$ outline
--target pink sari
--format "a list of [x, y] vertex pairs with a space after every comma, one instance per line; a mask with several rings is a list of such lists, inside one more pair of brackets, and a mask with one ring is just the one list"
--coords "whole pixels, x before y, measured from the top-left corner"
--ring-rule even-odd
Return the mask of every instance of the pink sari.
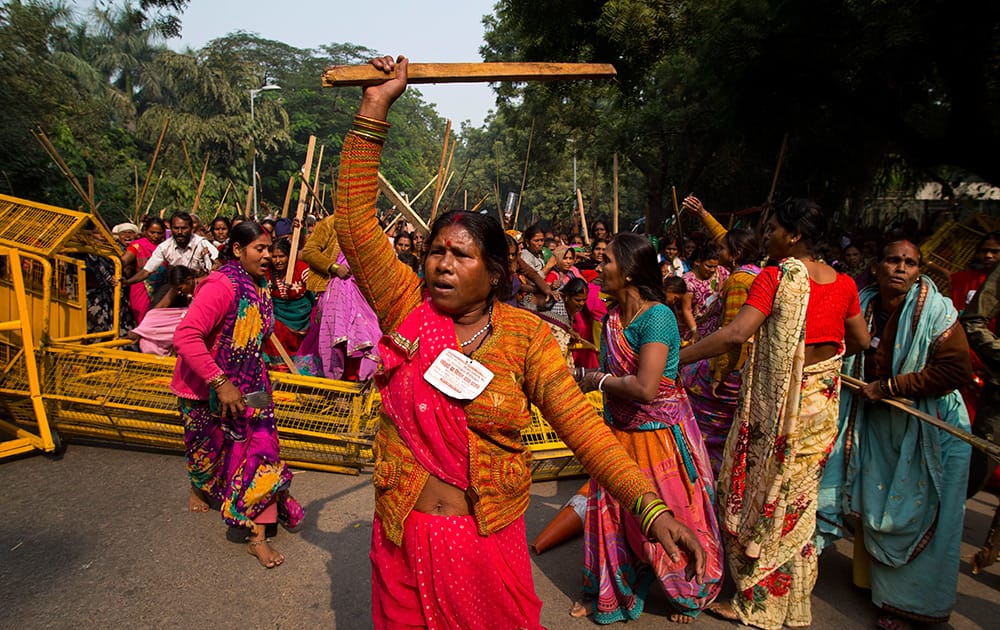
[[[136, 283], [129, 286], [129, 302], [137, 325], [141, 324], [151, 307], [150, 299], [152, 291], [152, 282], [150, 278], [145, 281]], [[128, 248], [135, 255], [137, 269], [142, 269], [156, 248], [156, 244], [145, 237], [141, 237], [130, 244]]]

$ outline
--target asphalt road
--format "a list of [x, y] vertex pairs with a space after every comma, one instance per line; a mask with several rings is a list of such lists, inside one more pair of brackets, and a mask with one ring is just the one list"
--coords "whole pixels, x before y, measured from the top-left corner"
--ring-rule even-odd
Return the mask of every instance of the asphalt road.
[[[246, 551], [243, 543], [230, 539], [217, 514], [189, 514], [183, 459], [179, 455], [71, 445], [60, 460], [34, 455], [0, 462], [0, 628], [370, 628], [370, 570], [367, 553], [371, 531], [372, 495], [369, 478], [298, 470], [292, 490], [308, 511], [299, 533], [280, 532], [274, 544], [286, 557], [285, 565], [266, 572]], [[982, 493], [968, 503], [957, 605], [949, 626], [956, 628], [1000, 627], [1000, 563], [973, 577], [967, 561], [984, 536], [997, 502], [995, 495]], [[820, 579], [813, 596], [814, 629], [873, 628], [878, 614], [865, 593], [850, 586], [851, 542], [843, 541], [820, 559]], [[583, 629], [596, 626], [589, 620], [572, 619], [566, 614], [580, 587], [581, 538], [534, 558], [535, 587], [544, 604], [542, 622], [552, 629]], [[535, 484], [526, 521], [531, 540], [580, 485], [579, 479]], [[669, 626], [666, 601], [659, 594], [651, 599], [646, 613], [628, 629]], [[703, 615], [693, 625], [700, 628], [732, 628], [736, 625]]]

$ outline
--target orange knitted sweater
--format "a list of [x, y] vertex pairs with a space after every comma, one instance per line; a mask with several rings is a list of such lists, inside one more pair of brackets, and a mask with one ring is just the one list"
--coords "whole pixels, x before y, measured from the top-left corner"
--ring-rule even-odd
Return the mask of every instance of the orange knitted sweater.
[[[493, 332], [472, 356], [495, 374], [485, 391], [463, 407], [467, 416], [470, 471], [470, 496], [479, 533], [485, 535], [498, 531], [523, 515], [529, 501], [531, 454], [521, 441], [520, 432], [530, 424], [529, 402], [535, 404], [564, 441], [575, 453], [587, 472], [623, 504], [630, 506], [653, 488], [573, 382], [547, 324], [530, 312], [497, 302], [493, 310]], [[374, 214], [381, 146], [348, 132], [342, 151], [335, 224], [340, 244], [360, 288], [378, 316], [383, 333], [393, 334], [408, 314], [421, 303], [421, 282], [413, 271], [397, 259]], [[418, 498], [429, 475], [418, 463], [396, 430], [392, 419], [383, 415], [375, 444], [375, 469], [376, 509], [388, 538], [398, 545], [402, 542], [403, 523]]]

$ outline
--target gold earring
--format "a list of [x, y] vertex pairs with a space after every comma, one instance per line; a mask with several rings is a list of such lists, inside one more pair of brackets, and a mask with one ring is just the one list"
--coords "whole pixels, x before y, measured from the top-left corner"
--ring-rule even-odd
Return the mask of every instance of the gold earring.
[[632, 282], [632, 277], [630, 276], [626, 276], [626, 281], [631, 282]]

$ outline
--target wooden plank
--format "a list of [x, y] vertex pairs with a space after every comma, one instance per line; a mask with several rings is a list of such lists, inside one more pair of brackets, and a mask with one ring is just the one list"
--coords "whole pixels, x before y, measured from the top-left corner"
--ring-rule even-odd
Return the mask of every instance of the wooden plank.
[[307, 152], [301, 175], [301, 184], [297, 206], [295, 227], [292, 234], [291, 247], [285, 281], [287, 285], [291, 285], [301, 237], [301, 229], [307, 203], [306, 197], [309, 190], [309, 181], [316, 142], [316, 136], [310, 135], [307, 146]]
[[[464, 63], [410, 63], [408, 70], [408, 84], [438, 83], [474, 83], [508, 81], [522, 82], [528, 81], [604, 79], [616, 77], [616, 71], [612, 64], [530, 62], [510, 63], [506, 62]], [[347, 66], [331, 66], [322, 74], [323, 87], [341, 87], [377, 85], [395, 77], [395, 73], [384, 73], [368, 64]]]
[[425, 237], [429, 235], [429, 229], [427, 225], [404, 198], [396, 191], [388, 180], [379, 171], [378, 176], [379, 189], [396, 207], [397, 211], [404, 215], [409, 222]]

